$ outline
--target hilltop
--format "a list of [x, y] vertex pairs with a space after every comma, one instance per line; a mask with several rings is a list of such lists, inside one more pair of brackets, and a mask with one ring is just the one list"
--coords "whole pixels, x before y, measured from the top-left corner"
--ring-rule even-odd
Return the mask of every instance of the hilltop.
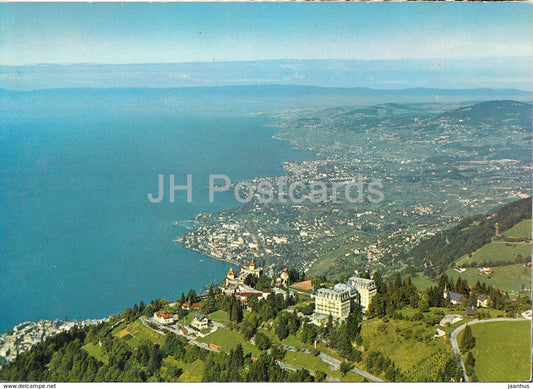
[[508, 122], [515, 127], [520, 128], [531, 129], [531, 119], [533, 112], [533, 105], [531, 104], [509, 100], [498, 100], [493, 101], [483, 102], [469, 106], [460, 108], [443, 114], [436, 117], [434, 121], [450, 121], [456, 124], [461, 123], [464, 125], [475, 125], [479, 127], [486, 126], [493, 127], [493, 130], [504, 123]]

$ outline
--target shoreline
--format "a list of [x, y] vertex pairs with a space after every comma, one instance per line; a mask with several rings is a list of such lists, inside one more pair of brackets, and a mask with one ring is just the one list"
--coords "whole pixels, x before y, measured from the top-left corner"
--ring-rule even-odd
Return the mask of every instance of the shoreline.
[[[190, 233], [194, 233], [207, 224], [197, 221], [198, 216], [208, 216], [214, 213], [223, 212], [236, 208], [240, 208], [244, 205], [238, 207], [232, 207], [212, 212], [195, 214], [197, 215], [185, 222], [190, 222], [195, 226], [193, 229], [178, 236], [174, 241], [179, 242], [183, 248], [193, 251], [212, 259], [238, 266], [245, 264], [251, 258], [243, 259], [242, 261], [234, 260], [214, 255], [209, 252], [185, 244], [185, 237]], [[307, 152], [317, 159], [307, 159], [298, 161], [296, 162], [304, 164], [317, 160], [325, 160], [325, 157], [313, 153], [312, 148], [305, 148], [288, 139], [284, 139], [280, 130], [280, 125], [283, 120], [280, 116], [271, 117], [272, 123], [265, 127], [272, 129], [275, 133], [270, 137], [279, 142], [289, 143], [294, 150], [302, 150]], [[280, 165], [283, 173], [281, 175], [269, 176], [255, 176], [251, 178], [243, 180], [244, 181], [254, 182], [261, 179], [265, 180], [270, 179], [278, 179], [281, 177], [286, 177], [291, 175], [292, 173], [287, 170], [287, 164], [295, 161], [292, 161], [283, 160]], [[230, 189], [233, 189], [236, 183], [231, 182]], [[279, 112], [275, 112], [273, 113], [269, 113], [271, 116], [279, 114]], [[310, 266], [305, 267], [306, 272]], [[316, 262], [316, 258], [313, 262]]]

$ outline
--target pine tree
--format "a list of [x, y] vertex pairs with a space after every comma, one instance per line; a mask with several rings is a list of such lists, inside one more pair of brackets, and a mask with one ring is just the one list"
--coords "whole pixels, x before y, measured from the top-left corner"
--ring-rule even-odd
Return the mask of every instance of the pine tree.
[[463, 336], [461, 340], [460, 346], [461, 352], [465, 353], [471, 350], [475, 345], [475, 339], [473, 336], [471, 328], [467, 325], [464, 330]]
[[242, 318], [243, 314], [242, 309], [240, 305], [236, 300], [232, 299], [230, 305], [231, 303], [230, 314], [230, 320], [238, 323], [242, 321]]
[[473, 373], [474, 375], [475, 359], [472, 353], [473, 352], [469, 352], [466, 359], [464, 363], [465, 365], [466, 374], [471, 377]]

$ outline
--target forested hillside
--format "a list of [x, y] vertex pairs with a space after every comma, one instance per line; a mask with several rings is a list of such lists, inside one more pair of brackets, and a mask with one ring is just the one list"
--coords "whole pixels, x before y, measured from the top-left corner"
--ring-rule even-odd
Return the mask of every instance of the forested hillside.
[[531, 218], [532, 198], [528, 197], [511, 203], [498, 210], [496, 214], [463, 219], [458, 225], [448, 230], [441, 231], [434, 236], [421, 242], [406, 254], [406, 259], [415, 266], [418, 271], [429, 269], [438, 274], [444, 273], [449, 265], [465, 254], [469, 254], [489, 243], [496, 234], [496, 223], [500, 233], [510, 228], [522, 220]]

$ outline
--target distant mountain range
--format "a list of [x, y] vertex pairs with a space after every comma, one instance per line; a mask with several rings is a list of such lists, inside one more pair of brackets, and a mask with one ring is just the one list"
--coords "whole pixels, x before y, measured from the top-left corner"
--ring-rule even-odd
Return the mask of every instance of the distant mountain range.
[[475, 89], [480, 88], [507, 89], [511, 88], [533, 91], [533, 57], [517, 57], [513, 58], [441, 59], [357, 60], [284, 60], [227, 62], [140, 64], [109, 65], [85, 64], [71, 64], [67, 65], [47, 64], [24, 66], [0, 66], [0, 88], [19, 90], [29, 90], [59, 88], [146, 87], [160, 88], [177, 87], [206, 87], [240, 85], [312, 85], [321, 87], [348, 88], [357, 87], [390, 90], [417, 88], [462, 89]]
[[[383, 90], [367, 88], [348, 88], [289, 85], [238, 85], [236, 86], [204, 87], [159, 88], [59, 88], [28, 91], [15, 91], [7, 89], [0, 89], [0, 98], [35, 97], [51, 97], [66, 98], [71, 97], [100, 98], [105, 97], [114, 98], [148, 99], [153, 102], [165, 103], [174, 99], [184, 104], [194, 101], [228, 101], [241, 104], [250, 104], [267, 109], [332, 107], [344, 116], [375, 118], [394, 116], [410, 116], [417, 112], [417, 106], [404, 106], [400, 104], [425, 103], [460, 103], [464, 105], [490, 100], [513, 100], [525, 102], [533, 102], [533, 92], [511, 89], [491, 89], [487, 88], [471, 89], [453, 89], [413, 88], [393, 90]], [[353, 106], [371, 106], [380, 104], [380, 107], [357, 109]]]

